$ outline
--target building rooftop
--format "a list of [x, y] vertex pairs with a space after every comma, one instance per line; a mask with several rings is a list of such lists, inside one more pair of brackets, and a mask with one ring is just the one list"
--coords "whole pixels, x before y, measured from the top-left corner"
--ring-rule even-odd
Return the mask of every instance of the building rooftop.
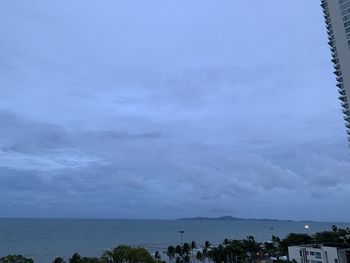
[[350, 244], [346, 244], [332, 243], [325, 243], [321, 246], [329, 247], [333, 247], [346, 248], [350, 248]]
[[300, 247], [320, 249], [323, 247], [328, 247], [345, 248], [350, 248], [350, 244], [346, 244], [332, 243], [325, 243], [321, 244], [313, 244], [297, 245], [291, 247]]

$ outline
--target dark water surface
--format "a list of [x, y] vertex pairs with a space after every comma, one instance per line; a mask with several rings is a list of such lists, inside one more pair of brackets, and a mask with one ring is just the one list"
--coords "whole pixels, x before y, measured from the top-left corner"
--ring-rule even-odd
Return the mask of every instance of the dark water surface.
[[[307, 231], [311, 234], [318, 231], [329, 230], [333, 224], [339, 227], [349, 227], [350, 223], [312, 223], [281, 221], [248, 220], [227, 221], [205, 220], [130, 220], [108, 219], [0, 219], [0, 256], [11, 254], [21, 254], [33, 258], [36, 263], [48, 263], [53, 261], [55, 257], [60, 256], [67, 260], [73, 254], [77, 252], [84, 256], [100, 256], [104, 250], [111, 248], [119, 244], [136, 245], [142, 246], [152, 251], [164, 251], [169, 244], [180, 244], [180, 237], [179, 230], [185, 230], [184, 237], [185, 242], [195, 240], [198, 244], [208, 240], [213, 244], [217, 244], [225, 238], [243, 238], [251, 234], [259, 241], [265, 241], [271, 239], [271, 232], [270, 228], [274, 228], [274, 234], [278, 236], [283, 237], [291, 232], [300, 233]], [[311, 227], [308, 231], [304, 227], [306, 223]]]

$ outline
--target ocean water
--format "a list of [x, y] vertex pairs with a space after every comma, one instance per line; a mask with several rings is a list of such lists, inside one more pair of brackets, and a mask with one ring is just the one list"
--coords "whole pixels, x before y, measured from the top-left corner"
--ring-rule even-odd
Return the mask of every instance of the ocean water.
[[[130, 220], [108, 219], [0, 219], [0, 256], [11, 254], [21, 254], [33, 258], [36, 263], [51, 263], [55, 257], [60, 256], [67, 260], [76, 252], [84, 256], [100, 256], [104, 250], [112, 248], [120, 244], [124, 244], [136, 246], [142, 246], [152, 251], [165, 251], [168, 245], [181, 243], [179, 230], [184, 230], [183, 242], [190, 242], [194, 240], [200, 244], [208, 240], [214, 244], [219, 244], [224, 238], [240, 239], [252, 234], [259, 241], [268, 241], [271, 237], [271, 228], [274, 228], [273, 233], [278, 236], [283, 237], [292, 232], [297, 233], [307, 233], [311, 234], [318, 231], [329, 230], [334, 223], [339, 227], [350, 227], [350, 224], [340, 223], [298, 222], [281, 221], [247, 220], [228, 221], [206, 220]], [[305, 224], [309, 225], [309, 230], [305, 229]]]

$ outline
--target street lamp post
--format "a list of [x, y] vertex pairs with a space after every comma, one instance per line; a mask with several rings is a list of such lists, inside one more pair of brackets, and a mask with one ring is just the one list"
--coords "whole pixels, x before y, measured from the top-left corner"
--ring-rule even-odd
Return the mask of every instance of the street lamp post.
[[273, 241], [274, 231], [273, 233], [274, 229], [273, 227], [270, 227], [271, 233], [272, 240], [271, 238], [272, 242]]
[[183, 246], [183, 235], [185, 231], [184, 230], [180, 230], [179, 232], [181, 236], [181, 246]]

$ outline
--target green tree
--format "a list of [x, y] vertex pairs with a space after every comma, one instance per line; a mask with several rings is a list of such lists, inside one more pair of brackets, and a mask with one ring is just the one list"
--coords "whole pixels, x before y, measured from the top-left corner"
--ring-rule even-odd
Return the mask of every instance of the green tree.
[[339, 228], [338, 227], [337, 232], [341, 238], [346, 238], [347, 234], [349, 234], [346, 229], [343, 229]]
[[314, 238], [317, 244], [318, 243], [344, 243], [344, 241], [340, 236], [338, 232], [330, 231], [322, 231], [324, 232], [319, 232], [315, 233]]
[[198, 261], [203, 262], [204, 262], [204, 256], [202, 252], [201, 251], [197, 251], [196, 258]]
[[0, 258], [0, 263], [34, 263], [34, 261], [32, 259], [23, 257], [22, 255], [10, 255]]
[[136, 247], [136, 248], [128, 246], [122, 245], [121, 245], [113, 249], [105, 251], [105, 252], [101, 258], [101, 262], [106, 263], [154, 263], [155, 261], [146, 249], [140, 247]]
[[221, 244], [217, 247], [213, 247], [208, 253], [208, 257], [215, 263], [226, 263], [227, 261], [227, 256], [225, 252], [225, 247]]
[[192, 262], [195, 262], [195, 258], [194, 249], [198, 248], [197, 247], [197, 245], [195, 241], [192, 241], [191, 244], [191, 248]]
[[189, 255], [189, 254], [191, 250], [191, 247], [186, 241], [183, 245], [182, 250], [184, 255]]
[[333, 232], [337, 232], [338, 230], [337, 226], [336, 225], [332, 225], [332, 230]]
[[183, 248], [179, 245], [178, 244], [175, 248], [176, 258], [176, 262], [181, 262], [181, 260], [183, 257]]
[[158, 250], [157, 252], [156, 250], [154, 258], [155, 260], [155, 262], [160, 263], [161, 261], [161, 256]]
[[290, 246], [294, 246], [306, 244], [310, 244], [312, 241], [312, 237], [306, 234], [298, 234], [290, 233], [286, 238], [280, 241], [279, 250], [279, 252], [285, 255], [288, 254], [288, 247]]
[[77, 253], [76, 253], [72, 256], [73, 257], [69, 259], [69, 263], [81, 263], [81, 259], [82, 260], [80, 255]]
[[54, 259], [53, 263], [64, 263], [66, 262], [62, 259], [64, 258], [58, 257]]
[[243, 242], [240, 240], [226, 240], [224, 241], [227, 258], [228, 262], [232, 263], [236, 263], [247, 257], [247, 254], [245, 250], [244, 249]]
[[202, 251], [203, 253], [204, 259], [209, 259], [209, 255], [208, 254], [211, 248], [211, 245], [209, 241], [205, 241], [204, 246]]
[[167, 251], [166, 253], [169, 259], [169, 262], [171, 263], [175, 256], [175, 247], [171, 245], [169, 247], [168, 245]]
[[276, 254], [277, 253], [277, 249], [279, 249], [275, 246], [274, 242], [265, 242], [264, 245], [264, 253], [265, 253], [269, 256], [267, 257], [271, 257], [271, 256]]
[[95, 257], [83, 257], [80, 262], [83, 263], [100, 263], [100, 259]]
[[243, 249], [249, 257], [249, 258], [251, 262], [255, 262], [260, 251], [260, 246], [255, 240], [253, 236], [248, 236], [247, 238], [242, 240], [242, 247]]

